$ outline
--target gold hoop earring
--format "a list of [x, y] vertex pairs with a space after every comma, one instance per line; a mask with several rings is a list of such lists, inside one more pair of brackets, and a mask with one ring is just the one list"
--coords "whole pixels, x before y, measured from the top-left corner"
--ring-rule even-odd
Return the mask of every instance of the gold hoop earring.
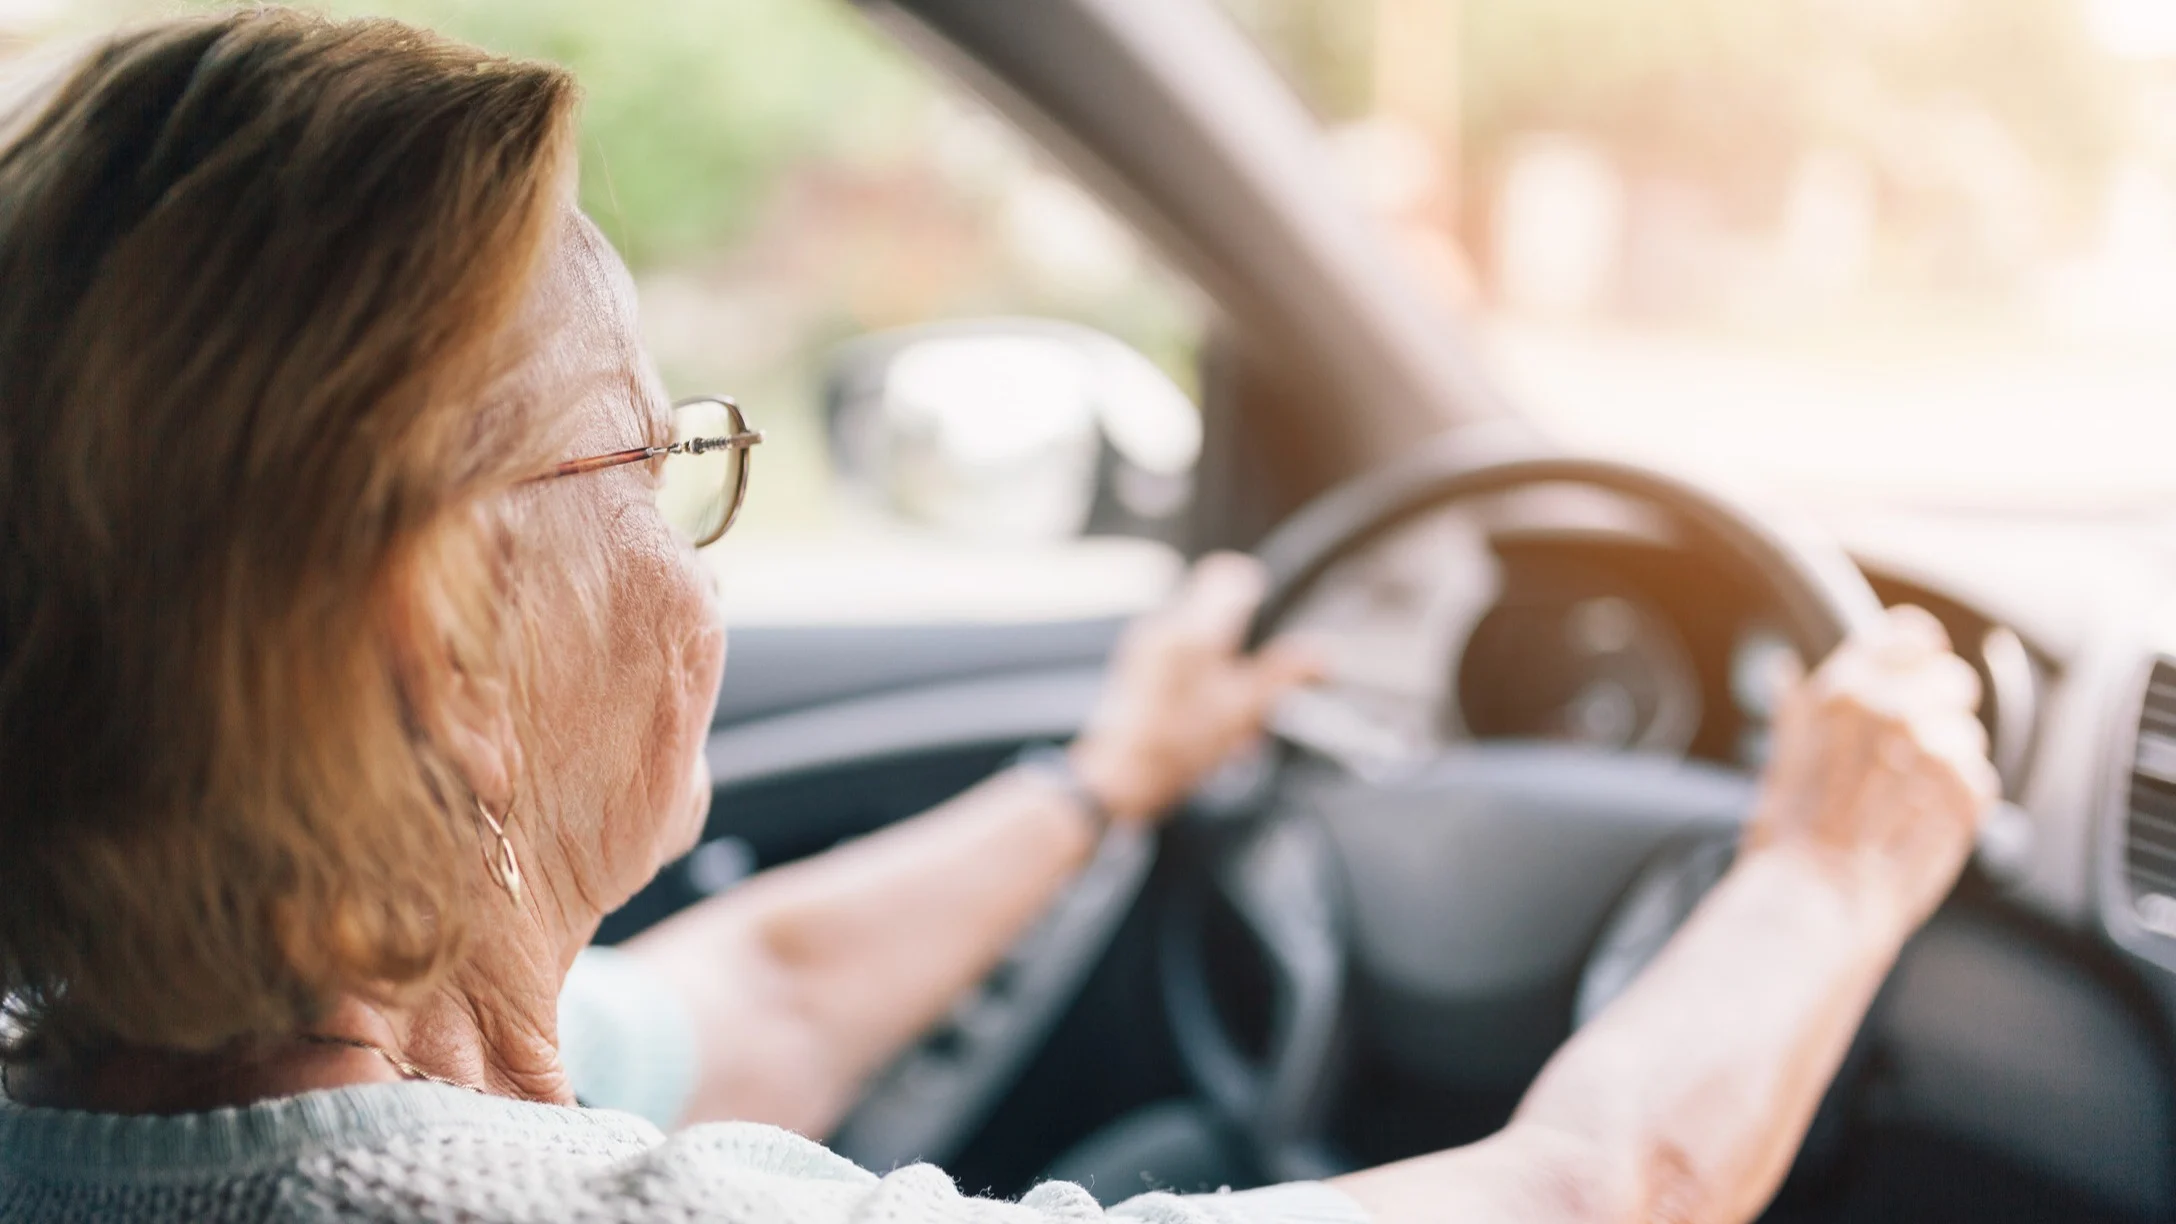
[[[521, 898], [523, 883], [520, 867], [504, 822], [493, 816], [479, 796], [476, 801], [478, 815], [493, 837], [496, 844], [485, 848], [485, 863], [492, 880], [518, 904]], [[507, 809], [507, 821], [511, 820], [515, 806], [510, 802]]]

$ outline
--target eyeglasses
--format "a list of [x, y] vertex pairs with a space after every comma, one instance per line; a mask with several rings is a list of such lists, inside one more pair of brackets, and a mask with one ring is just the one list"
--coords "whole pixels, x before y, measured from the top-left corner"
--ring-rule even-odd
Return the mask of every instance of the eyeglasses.
[[764, 441], [764, 433], [749, 429], [736, 401], [720, 395], [685, 399], [673, 405], [673, 441], [668, 445], [636, 448], [563, 462], [539, 479], [553, 479], [663, 457], [658, 499], [660, 511], [699, 548], [718, 540], [736, 519], [746, 494], [750, 448]]

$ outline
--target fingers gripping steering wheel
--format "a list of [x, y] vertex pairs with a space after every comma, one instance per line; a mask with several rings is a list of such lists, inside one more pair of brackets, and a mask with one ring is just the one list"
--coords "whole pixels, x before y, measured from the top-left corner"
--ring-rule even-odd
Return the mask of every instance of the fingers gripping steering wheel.
[[[1195, 822], [1193, 844], [1202, 857], [1166, 913], [1159, 946], [1165, 1000], [1183, 1065], [1198, 1090], [1272, 1180], [1325, 1176], [1341, 1166], [1322, 1138], [1338, 1085], [1351, 970], [1391, 983], [1369, 1029], [1454, 1082], [1516, 1092], [1570, 1028], [1564, 992], [1548, 983], [1572, 979], [1604, 918], [1645, 861], [1687, 833], [1726, 836], [1748, 813], [1752, 782], [1737, 771], [1583, 748], [1504, 744], [1466, 744], [1395, 784], [1302, 767], [1305, 745], [1281, 744], [1241, 818]], [[1392, 466], [1327, 493], [1285, 523], [1258, 550], [1272, 581], [1250, 636], [1266, 641], [1333, 564], [1394, 527], [1448, 503], [1539, 485], [1579, 484], [1630, 498], [1667, 516], [1688, 546], [1715, 558], [1751, 582], [1802, 659], [1813, 662], [1882, 615], [1875, 593], [1839, 547], [1786, 530], [1715, 493], [1625, 462], [1502, 450], [1454, 434]], [[1212, 970], [1235, 934], [1253, 946], [1256, 985], [1235, 1004], [1211, 988]]]

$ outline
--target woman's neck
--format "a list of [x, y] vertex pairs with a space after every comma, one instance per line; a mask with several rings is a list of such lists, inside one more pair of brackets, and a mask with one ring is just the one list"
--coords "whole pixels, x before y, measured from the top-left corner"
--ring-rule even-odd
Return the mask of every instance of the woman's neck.
[[[385, 1049], [428, 1073], [490, 1094], [570, 1105], [575, 1098], [558, 1051], [557, 998], [580, 942], [563, 952], [539, 942], [535, 947], [501, 946], [479, 950], [445, 986], [399, 1017], [398, 1046]], [[379, 1043], [371, 1034], [321, 1026], [318, 1032]]]
[[430, 1076], [490, 1094], [561, 1104], [575, 1103], [557, 1045], [557, 994], [571, 959], [546, 952], [543, 941], [502, 936], [483, 941], [446, 983], [404, 1008], [392, 1008], [349, 995], [336, 1001], [306, 1034], [257, 1040], [203, 1053], [116, 1045], [68, 1062], [9, 1066], [8, 1093], [21, 1104], [118, 1114], [175, 1114], [238, 1106], [330, 1088], [415, 1078], [401, 1068], [402, 1062]]

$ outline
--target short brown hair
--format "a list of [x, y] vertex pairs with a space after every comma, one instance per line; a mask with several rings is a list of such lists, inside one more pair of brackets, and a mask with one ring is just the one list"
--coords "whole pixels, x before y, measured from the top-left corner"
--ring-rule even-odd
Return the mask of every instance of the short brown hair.
[[486, 410], [500, 349], [565, 207], [574, 86], [559, 69], [495, 57], [389, 21], [337, 22], [273, 8], [155, 24], [111, 37], [75, 65], [0, 155], [0, 982], [29, 1052], [47, 1057], [108, 1040], [197, 1050], [298, 1028], [345, 989], [389, 997], [438, 976], [457, 956], [479, 867], [472, 796], [418, 718], [420, 677], [391, 658], [386, 619], [419, 592], [452, 673], [500, 666], [505, 612], [493, 595], [494, 542], [481, 508], [533, 463], [534, 431], [514, 412]]

